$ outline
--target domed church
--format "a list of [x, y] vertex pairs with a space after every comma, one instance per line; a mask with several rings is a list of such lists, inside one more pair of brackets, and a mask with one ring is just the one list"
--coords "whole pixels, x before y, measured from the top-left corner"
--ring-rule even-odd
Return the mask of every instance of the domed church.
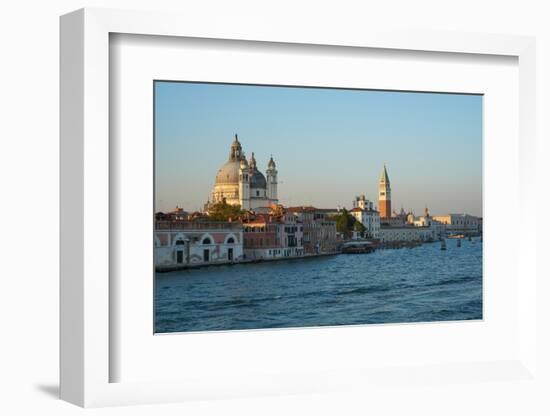
[[277, 187], [277, 175], [276, 164], [271, 156], [265, 176], [258, 170], [256, 160], [253, 152], [249, 161], [247, 161], [236, 133], [235, 138], [232, 144], [227, 162], [218, 170], [211, 196], [211, 203], [216, 203], [224, 200], [228, 203], [234, 205], [240, 205], [243, 210], [263, 211], [273, 204], [278, 204]]

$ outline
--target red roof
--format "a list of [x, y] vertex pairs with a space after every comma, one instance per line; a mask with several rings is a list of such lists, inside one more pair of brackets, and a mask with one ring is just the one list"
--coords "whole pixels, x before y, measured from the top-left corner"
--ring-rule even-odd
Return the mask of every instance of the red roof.
[[261, 224], [277, 222], [281, 219], [277, 216], [276, 216], [269, 214], [256, 214], [255, 213], [254, 218], [247, 220], [244, 221], [245, 224]]
[[290, 207], [286, 208], [287, 211], [292, 212], [310, 212], [317, 211], [317, 208], [316, 208], [312, 206], [298, 206], [294, 207]]

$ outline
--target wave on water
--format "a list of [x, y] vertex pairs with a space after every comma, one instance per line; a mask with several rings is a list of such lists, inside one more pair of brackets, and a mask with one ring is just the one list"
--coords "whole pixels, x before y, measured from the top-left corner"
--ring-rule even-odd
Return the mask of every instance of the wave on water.
[[155, 303], [155, 332], [169, 332], [325, 326], [378, 323], [421, 322], [481, 319], [483, 306], [482, 285], [482, 244], [463, 244], [460, 249], [449, 245], [449, 250], [441, 252], [438, 245], [426, 244], [411, 250], [381, 250], [371, 254], [354, 256], [344, 255], [325, 258], [241, 265], [230, 267], [217, 267], [163, 274], [156, 280]]
[[440, 280], [436, 282], [425, 285], [426, 286], [438, 286], [463, 284], [480, 280], [479, 276], [464, 276], [460, 277], [452, 278], [444, 280]]

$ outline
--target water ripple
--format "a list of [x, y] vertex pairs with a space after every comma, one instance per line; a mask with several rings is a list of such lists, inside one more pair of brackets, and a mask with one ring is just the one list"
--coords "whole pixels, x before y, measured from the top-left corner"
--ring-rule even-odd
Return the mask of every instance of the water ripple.
[[482, 244], [474, 244], [464, 241], [461, 248], [449, 242], [447, 251], [439, 251], [439, 244], [428, 244], [411, 249], [383, 250], [367, 255], [344, 255], [310, 259], [216, 267], [159, 274], [156, 278], [155, 307], [155, 332], [173, 332], [295, 327], [379, 323], [424, 322], [443, 320], [469, 320], [482, 318]]

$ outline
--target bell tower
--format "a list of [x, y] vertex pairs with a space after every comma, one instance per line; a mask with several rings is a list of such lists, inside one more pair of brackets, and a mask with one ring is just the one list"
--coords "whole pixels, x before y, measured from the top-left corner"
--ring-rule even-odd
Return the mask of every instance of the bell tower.
[[384, 165], [381, 174], [379, 185], [379, 210], [381, 219], [389, 219], [391, 216], [391, 191], [390, 182], [385, 163]]
[[239, 199], [240, 205], [242, 210], [250, 210], [250, 185], [249, 166], [244, 155], [240, 161], [239, 170]]
[[267, 186], [267, 196], [272, 204], [278, 204], [277, 175], [276, 165], [272, 157], [272, 155], [268, 163], [268, 168], [266, 172]]

